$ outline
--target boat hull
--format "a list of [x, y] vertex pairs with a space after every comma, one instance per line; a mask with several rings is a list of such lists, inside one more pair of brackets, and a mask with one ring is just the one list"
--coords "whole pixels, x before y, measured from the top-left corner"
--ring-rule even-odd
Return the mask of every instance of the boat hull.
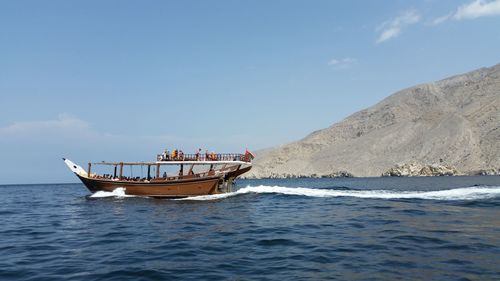
[[93, 193], [99, 191], [104, 191], [111, 192], [118, 188], [124, 188], [125, 194], [130, 195], [156, 197], [164, 197], [179, 198], [193, 196], [216, 194], [220, 193], [218, 189], [220, 177], [213, 177], [197, 178], [169, 181], [155, 181], [147, 182], [117, 181], [102, 179], [87, 178], [77, 175], [87, 188]]
[[234, 179], [243, 174], [249, 171], [253, 167], [249, 166], [244, 168], [239, 168], [233, 171], [226, 174], [225, 176], [225, 180], [232, 179]]

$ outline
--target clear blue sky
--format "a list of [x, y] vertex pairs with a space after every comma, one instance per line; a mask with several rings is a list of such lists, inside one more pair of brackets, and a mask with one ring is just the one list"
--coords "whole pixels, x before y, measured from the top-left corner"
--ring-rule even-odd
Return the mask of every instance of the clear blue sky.
[[420, 83], [436, 80], [500, 62], [500, 1], [446, 0], [406, 1], [222, 1], [0, 1], [0, 183], [74, 182], [76, 178], [67, 170], [60, 158], [64, 156], [82, 164], [90, 160], [150, 160], [165, 147], [177, 147], [189, 152], [198, 147], [219, 151], [255, 150], [297, 140], [315, 130], [327, 127], [357, 111], [372, 105], [398, 90]]

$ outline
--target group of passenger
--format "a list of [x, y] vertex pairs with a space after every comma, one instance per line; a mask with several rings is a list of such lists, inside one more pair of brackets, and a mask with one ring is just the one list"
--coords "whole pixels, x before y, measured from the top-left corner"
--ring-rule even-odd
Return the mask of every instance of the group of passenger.
[[201, 153], [202, 149], [198, 148], [195, 152], [195, 154], [187, 155], [186, 156], [182, 150], [174, 149], [173, 149], [171, 153], [168, 149], [165, 149], [163, 153], [159, 155], [158, 154], [157, 160], [160, 161], [215, 161], [220, 160], [218, 155], [213, 151], [211, 152], [207, 149], [204, 156]]
[[148, 179], [144, 177], [143, 178], [139, 177], [122, 177], [121, 181], [122, 180], [129, 181], [145, 181]]
[[160, 161], [175, 161], [179, 160], [181, 161], [185, 160], [185, 156], [183, 151], [181, 150], [175, 149], [170, 153], [171, 152], [167, 149], [165, 149], [163, 153], [160, 155], [159, 160]]
[[93, 178], [100, 179], [116, 180], [135, 181], [146, 181], [147, 179], [146, 177], [140, 178], [142, 177], [132, 177], [122, 176], [121, 178], [117, 177], [112, 176], [114, 175], [107, 174], [99, 175], [97, 174], [93, 176]]
[[[113, 177], [112, 175], [106, 174], [102, 175], [94, 174], [93, 173], [92, 178], [97, 179], [102, 179], [115, 181], [119, 181], [146, 182], [158, 180], [163, 180], [179, 178], [185, 176], [182, 172], [180, 170], [178, 174], [171, 174], [169, 177], [165, 171], [162, 176], [158, 178], [154, 177], [150, 177], [149, 179], [146, 177], [129, 177], [125, 176], [119, 177]], [[195, 175], [191, 170], [188, 175]]]
[[95, 178], [102, 179], [113, 179], [116, 177], [112, 177], [114, 176], [109, 174], [105, 174], [103, 175], [95, 175]]
[[208, 161], [215, 161], [219, 160], [217, 159], [217, 155], [212, 151], [210, 154], [208, 150], [206, 150], [205, 156], [205, 160]]

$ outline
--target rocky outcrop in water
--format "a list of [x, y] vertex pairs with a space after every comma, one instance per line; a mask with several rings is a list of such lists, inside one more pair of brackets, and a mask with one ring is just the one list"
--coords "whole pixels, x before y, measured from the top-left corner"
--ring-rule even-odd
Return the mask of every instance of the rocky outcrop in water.
[[[350, 173], [345, 171], [337, 171], [339, 172], [334, 172], [326, 174], [314, 174], [316, 173], [308, 174], [302, 174], [300, 173], [296, 174], [284, 173], [280, 174], [276, 173], [271, 173], [264, 178], [279, 179], [301, 178], [348, 178], [353, 177], [355, 176]], [[247, 176], [243, 175], [242, 178], [251, 179], [258, 179], [263, 178], [255, 175], [251, 175]]]
[[349, 178], [354, 177], [354, 175], [346, 171], [337, 171], [339, 172], [334, 172], [330, 174], [323, 175], [322, 178]]
[[485, 169], [477, 171], [472, 172], [471, 175], [476, 175], [487, 176], [485, 175], [492, 176], [496, 176], [500, 175], [500, 168], [493, 168], [489, 169]]
[[[326, 175], [334, 171], [346, 171], [357, 176], [379, 176], [400, 163], [417, 163], [423, 167], [430, 163], [444, 163], [462, 173], [469, 174], [480, 170], [487, 171], [500, 166], [500, 64], [493, 67], [481, 69], [435, 82], [415, 86], [393, 94], [375, 105], [352, 115], [328, 128], [314, 132], [302, 140], [257, 152], [253, 168], [246, 177], [297, 176]], [[428, 166], [421, 173], [435, 175], [445, 171]]]
[[461, 175], [456, 168], [448, 166], [436, 164], [428, 165], [422, 165], [415, 163], [406, 163], [408, 164], [398, 165], [388, 170], [381, 175], [384, 176], [392, 176], [403, 177], [410, 176], [408, 177], [415, 176], [448, 176]]

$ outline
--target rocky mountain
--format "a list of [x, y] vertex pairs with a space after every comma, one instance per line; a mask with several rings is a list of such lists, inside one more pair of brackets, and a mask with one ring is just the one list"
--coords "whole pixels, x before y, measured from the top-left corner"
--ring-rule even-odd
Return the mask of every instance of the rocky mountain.
[[327, 128], [312, 133], [301, 140], [256, 153], [253, 168], [246, 177], [278, 177], [325, 176], [346, 173], [356, 176], [380, 176], [394, 168], [407, 164], [425, 166], [440, 165], [455, 169], [460, 173], [480, 173], [481, 170], [498, 171], [500, 164], [500, 64], [489, 68], [484, 68], [435, 82], [415, 86], [398, 92], [386, 98], [374, 106], [358, 112]]

